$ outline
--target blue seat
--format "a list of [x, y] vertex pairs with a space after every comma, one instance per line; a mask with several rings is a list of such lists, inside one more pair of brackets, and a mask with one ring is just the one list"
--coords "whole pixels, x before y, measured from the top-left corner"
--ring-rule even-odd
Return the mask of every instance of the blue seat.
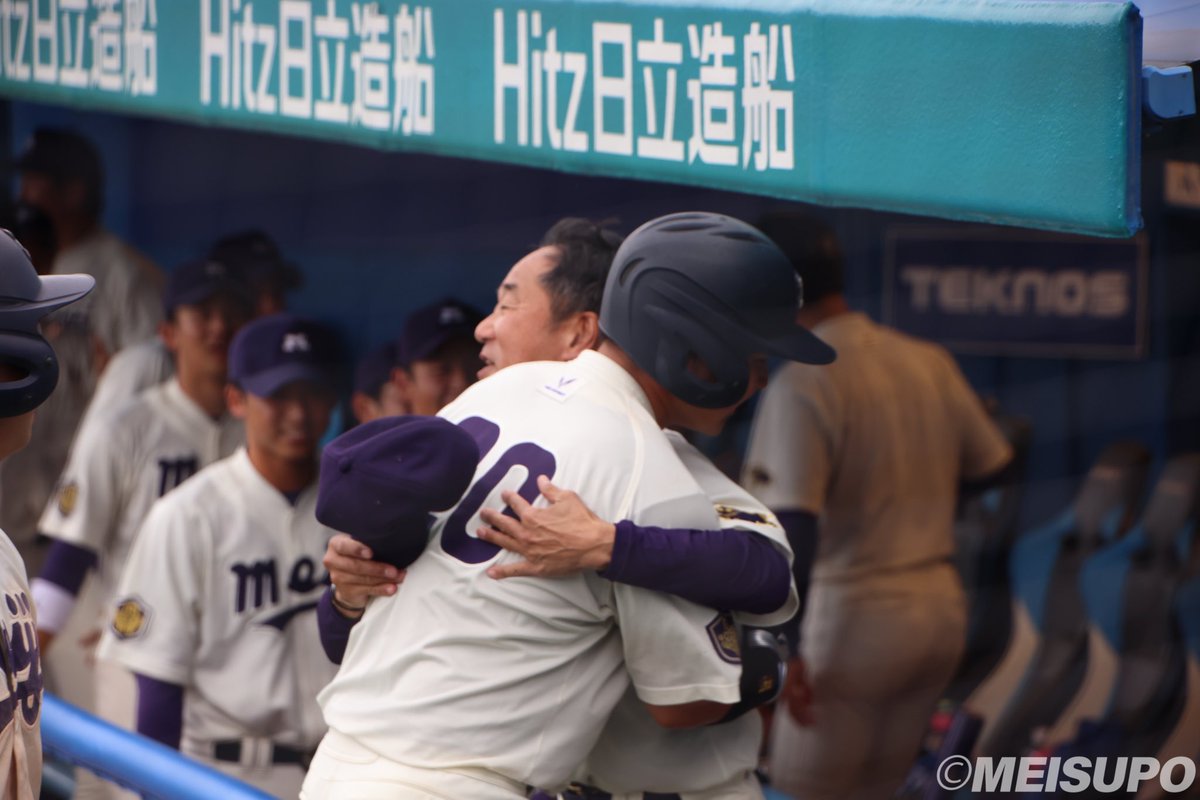
[[1097, 727], [1120, 737], [1122, 756], [1156, 756], [1178, 724], [1188, 703], [1189, 630], [1195, 642], [1196, 619], [1180, 617], [1181, 610], [1190, 616], [1196, 607], [1189, 605], [1194, 566], [1188, 563], [1194, 556], [1197, 515], [1200, 510], [1200, 453], [1173, 457], [1165, 466], [1142, 519], [1123, 540], [1105, 549], [1088, 563], [1081, 574], [1080, 588], [1091, 620], [1118, 656], [1118, 671], [1106, 712]]
[[1029, 747], [1035, 730], [1051, 725], [1068, 706], [1081, 684], [1088, 660], [1088, 619], [1077, 581], [1083, 565], [1097, 552], [1123, 535], [1133, 520], [1144, 489], [1150, 460], [1149, 452], [1137, 442], [1117, 442], [1105, 449], [1085, 479], [1072, 507], [1047, 525], [1024, 536], [1014, 546], [1010, 567], [1014, 598], [1025, 607], [1037, 637], [1037, 645], [1015, 691], [983, 733], [978, 754], [992, 757], [1021, 754]]

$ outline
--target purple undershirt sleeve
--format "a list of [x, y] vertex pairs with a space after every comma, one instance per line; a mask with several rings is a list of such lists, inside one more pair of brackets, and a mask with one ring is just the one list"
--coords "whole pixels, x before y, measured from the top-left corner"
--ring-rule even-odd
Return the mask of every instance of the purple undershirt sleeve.
[[138, 691], [137, 712], [137, 732], [175, 749], [179, 749], [181, 737], [184, 699], [184, 689], [180, 685], [158, 680], [135, 672]]
[[332, 604], [333, 589], [329, 586], [319, 599], [317, 607], [317, 620], [320, 641], [327, 656], [332, 663], [340, 664], [344, 655], [351, 629], [361, 618], [351, 619], [342, 615]]
[[785, 556], [765, 537], [748, 531], [672, 529], [637, 526], [628, 520], [617, 523], [611, 562], [599, 575], [610, 580], [673, 594], [698, 604], [717, 609], [763, 614], [776, 610], [787, 601], [789, 590], [788, 564]]
[[97, 564], [97, 556], [92, 550], [62, 541], [55, 540], [48, 553], [39, 577], [62, 588], [71, 594], [77, 596], [89, 570], [94, 569]]
[[777, 512], [777, 517], [786, 534], [793, 553], [792, 571], [799, 598], [799, 609], [792, 619], [782, 625], [779, 630], [787, 640], [790, 654], [794, 657], [799, 653], [800, 628], [806, 605], [807, 595], [811, 579], [811, 571], [816, 558], [818, 541], [816, 516], [810, 512], [796, 510]]

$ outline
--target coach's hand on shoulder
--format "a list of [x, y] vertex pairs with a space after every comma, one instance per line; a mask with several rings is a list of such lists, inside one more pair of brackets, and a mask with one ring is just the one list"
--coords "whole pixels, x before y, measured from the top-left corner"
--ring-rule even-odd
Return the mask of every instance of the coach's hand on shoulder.
[[794, 658], [789, 660], [786, 680], [780, 699], [788, 712], [798, 725], [807, 727], [814, 724], [814, 719], [812, 711], [813, 692], [806, 673], [806, 664], [802, 658]]
[[394, 595], [406, 572], [391, 565], [371, 560], [371, 549], [346, 534], [338, 533], [329, 541], [323, 562], [336, 589], [336, 598], [348, 607], [365, 606], [369, 597]]
[[502, 492], [502, 499], [517, 516], [517, 520], [492, 509], [483, 509], [480, 516], [488, 526], [477, 531], [477, 537], [523, 556], [523, 561], [492, 566], [487, 573], [496, 579], [520, 576], [558, 576], [603, 569], [610, 563], [616, 526], [597, 517], [574, 491], [558, 488], [544, 475], [538, 478], [538, 489], [550, 504], [543, 508], [534, 507], [513, 491]]

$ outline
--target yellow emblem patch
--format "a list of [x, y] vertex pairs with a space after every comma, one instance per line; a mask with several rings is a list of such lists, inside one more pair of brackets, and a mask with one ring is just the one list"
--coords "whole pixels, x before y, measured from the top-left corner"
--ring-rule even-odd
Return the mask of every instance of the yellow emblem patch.
[[65, 517], [70, 515], [76, 507], [79, 493], [78, 485], [72, 481], [63, 486], [59, 491], [57, 504], [60, 514]]
[[127, 598], [119, 602], [112, 623], [112, 629], [119, 639], [127, 639], [137, 636], [145, 629], [148, 618], [148, 613], [140, 600], [136, 598]]
[[762, 514], [748, 511], [725, 505], [716, 505], [715, 510], [719, 518], [732, 521], [743, 521], [771, 527], [778, 527], [776, 522], [772, 516]]
[[741, 663], [741, 652], [739, 635], [731, 615], [727, 613], [719, 613], [706, 627], [711, 641], [718, 655], [724, 660], [730, 663]]

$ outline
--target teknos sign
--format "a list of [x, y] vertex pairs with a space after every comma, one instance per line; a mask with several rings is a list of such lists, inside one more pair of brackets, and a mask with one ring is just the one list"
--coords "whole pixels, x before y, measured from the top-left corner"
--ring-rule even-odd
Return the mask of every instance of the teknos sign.
[[962, 353], [1064, 357], [1126, 358], [1141, 356], [1144, 346], [1147, 252], [1143, 238], [1114, 241], [986, 229], [903, 226], [889, 230], [885, 250], [885, 319], [897, 328], [941, 343]]

